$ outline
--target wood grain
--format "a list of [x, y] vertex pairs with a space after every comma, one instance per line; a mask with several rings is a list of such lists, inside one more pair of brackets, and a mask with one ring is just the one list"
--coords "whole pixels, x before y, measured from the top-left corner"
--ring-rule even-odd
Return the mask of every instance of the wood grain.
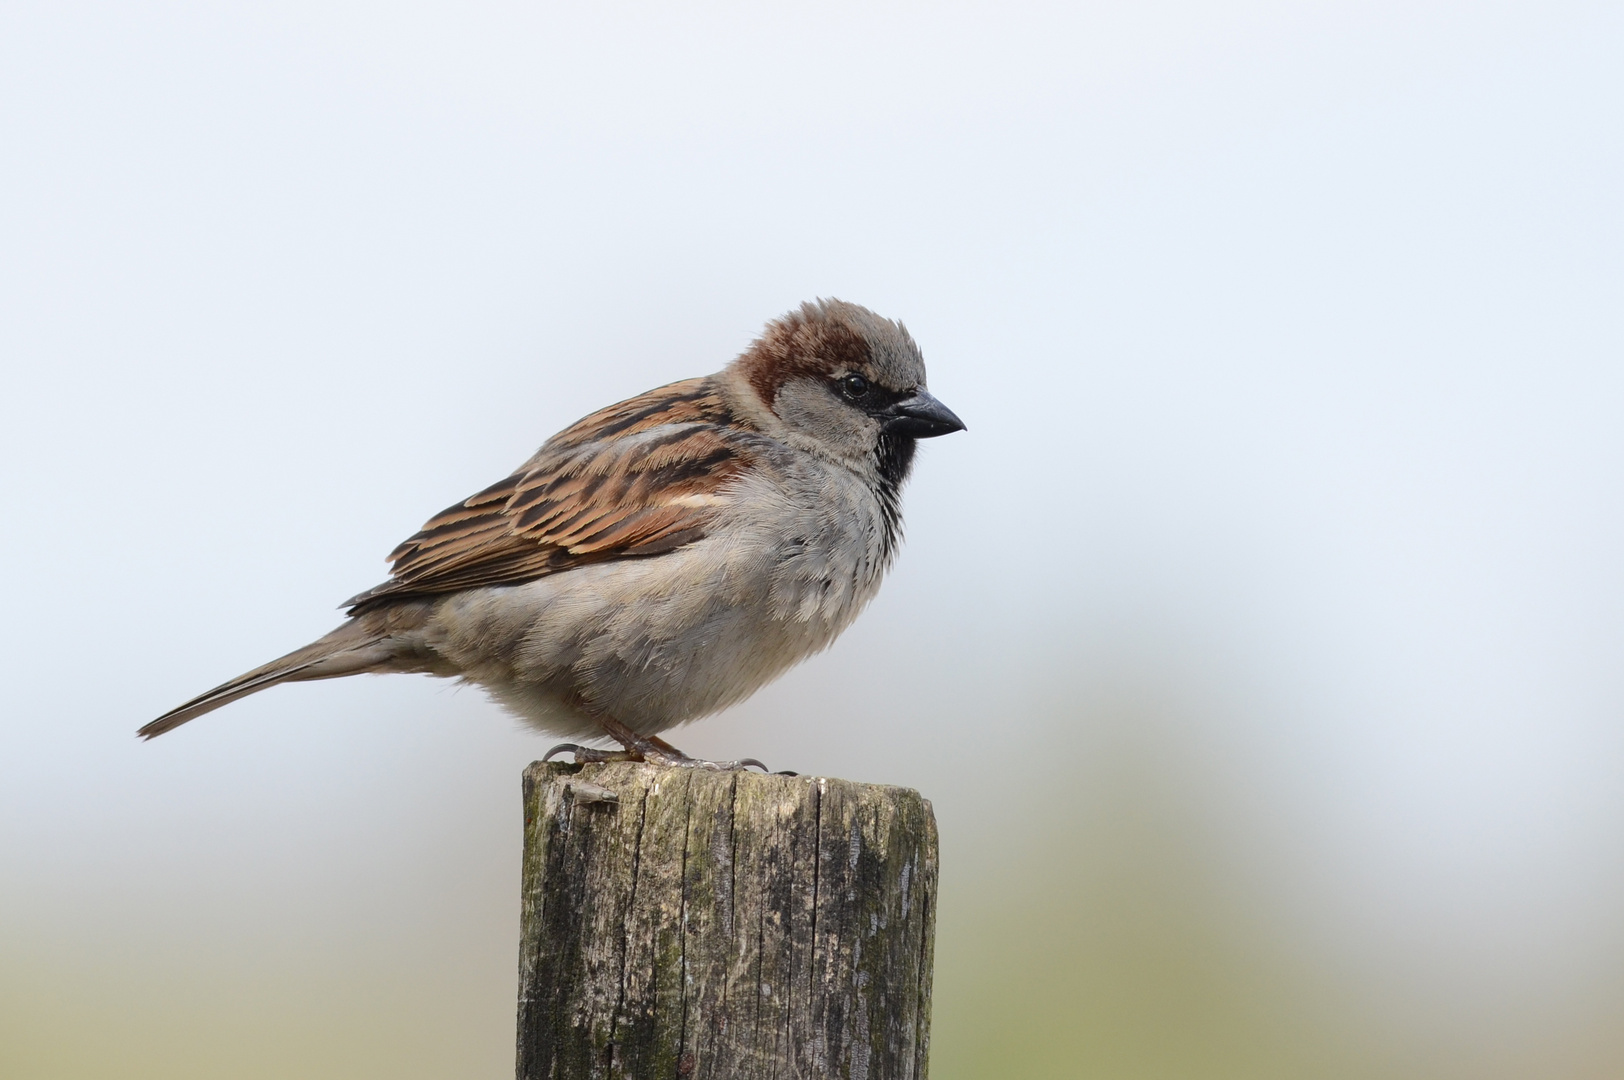
[[846, 1080], [917, 1080], [926, 1076], [937, 874], [937, 837], [930, 805], [913, 790], [822, 778], [770, 776], [629, 764], [587, 765], [536, 762], [524, 772], [525, 824], [518, 1056], [519, 1080], [754, 1078], [840, 1078]]

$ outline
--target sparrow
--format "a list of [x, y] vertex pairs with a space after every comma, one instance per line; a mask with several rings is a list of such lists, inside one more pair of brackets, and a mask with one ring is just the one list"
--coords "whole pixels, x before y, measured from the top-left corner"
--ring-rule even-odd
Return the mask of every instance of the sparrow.
[[922, 353], [904, 326], [854, 304], [826, 298], [774, 319], [745, 351], [717, 374], [670, 384], [597, 411], [555, 435], [509, 476], [436, 515], [392, 552], [390, 579], [345, 601], [346, 622], [314, 642], [195, 697], [139, 729], [151, 739], [217, 708], [278, 684], [370, 673], [420, 673], [472, 682], [532, 726], [555, 737], [616, 740], [619, 752], [563, 744], [579, 760], [642, 760], [661, 764], [736, 767], [760, 762], [703, 762], [672, 747], [658, 733], [741, 701], [800, 661], [828, 647], [874, 597], [901, 538], [900, 494], [920, 440], [965, 429], [958, 417], [928, 392]]

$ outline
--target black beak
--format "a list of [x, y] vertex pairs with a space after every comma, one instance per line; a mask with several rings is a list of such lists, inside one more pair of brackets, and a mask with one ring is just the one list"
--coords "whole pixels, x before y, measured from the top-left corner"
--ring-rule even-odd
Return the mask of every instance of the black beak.
[[883, 429], [886, 433], [913, 438], [931, 438], [966, 429], [964, 423], [948, 408], [922, 388], [915, 393], [888, 406], [883, 412], [884, 420]]

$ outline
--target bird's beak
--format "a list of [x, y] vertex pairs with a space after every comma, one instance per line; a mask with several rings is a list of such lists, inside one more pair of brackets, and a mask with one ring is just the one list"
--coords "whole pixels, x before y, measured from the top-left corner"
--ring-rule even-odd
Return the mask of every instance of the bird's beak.
[[914, 438], [930, 438], [966, 429], [964, 424], [950, 409], [922, 388], [910, 396], [894, 403], [884, 411], [883, 429], [886, 433]]

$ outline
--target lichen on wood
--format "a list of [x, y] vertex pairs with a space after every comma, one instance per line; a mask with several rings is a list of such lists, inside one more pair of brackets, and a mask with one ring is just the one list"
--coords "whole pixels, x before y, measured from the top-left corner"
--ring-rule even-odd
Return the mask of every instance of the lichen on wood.
[[913, 790], [832, 780], [617, 763], [581, 766], [539, 762], [526, 769], [518, 1066], [519, 1080], [747, 1078], [839, 1078], [843, 1080], [919, 1080], [926, 1073], [937, 874], [936, 828], [929, 804]]

